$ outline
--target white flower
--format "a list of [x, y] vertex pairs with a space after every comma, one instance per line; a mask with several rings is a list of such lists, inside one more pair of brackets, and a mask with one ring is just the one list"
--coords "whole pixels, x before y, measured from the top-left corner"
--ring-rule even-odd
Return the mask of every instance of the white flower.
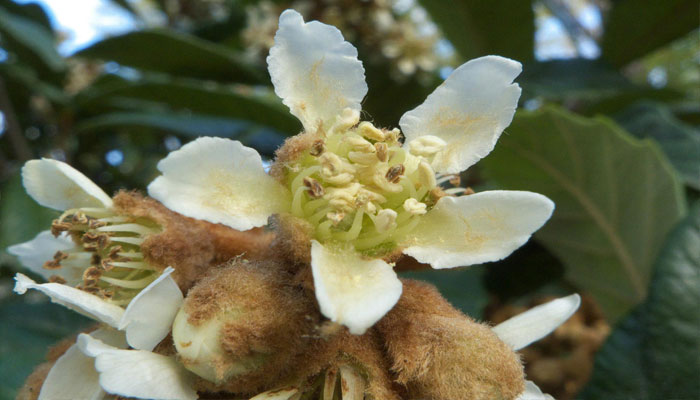
[[[569, 296], [557, 299], [533, 308], [509, 319], [494, 327], [493, 330], [500, 339], [517, 351], [548, 335], [572, 316], [580, 306], [581, 299], [577, 293]], [[554, 400], [550, 395], [543, 394], [539, 388], [531, 381], [527, 381], [525, 391], [515, 400]]]
[[493, 55], [469, 61], [457, 69], [423, 104], [403, 115], [399, 123], [407, 141], [402, 145], [399, 130], [381, 130], [366, 121], [359, 124], [360, 104], [367, 91], [362, 63], [357, 59], [357, 51], [336, 28], [314, 21], [306, 23], [298, 13], [289, 9], [281, 15], [275, 42], [267, 61], [276, 93], [302, 123], [312, 143], [303, 152], [286, 149], [288, 159], [277, 160], [275, 177], [265, 173], [259, 154], [238, 142], [219, 138], [201, 138], [170, 154], [157, 165], [162, 174], [148, 186], [149, 194], [177, 213], [242, 230], [265, 225], [270, 215], [288, 213], [312, 226], [311, 263], [317, 299], [324, 316], [347, 326], [353, 334], [362, 334], [395, 305], [403, 289], [391, 265], [383, 259], [400, 251], [436, 268], [449, 268], [500, 260], [525, 243], [550, 216], [555, 205], [541, 194], [518, 191], [490, 191], [460, 197], [448, 196], [437, 186], [488, 154], [513, 117], [521, 89], [512, 81], [521, 71], [520, 63]]
[[161, 273], [144, 261], [140, 246], [147, 235], [160, 232], [155, 223], [116, 214], [111, 198], [84, 175], [65, 163], [49, 159], [29, 160], [22, 168], [23, 184], [29, 195], [40, 204], [64, 212], [52, 223], [51, 230], [40, 232], [33, 240], [9, 247], [7, 251], [17, 256], [25, 267], [49, 280], [67, 284], [97, 295], [114, 305], [125, 306], [144, 288], [158, 277]]
[[[75, 288], [57, 283], [38, 284], [22, 274], [17, 274], [15, 291], [21, 295], [29, 289], [39, 290], [49, 296], [53, 302], [60, 304], [105, 324], [111, 328], [99, 329], [89, 335], [81, 334], [76, 345], [71, 346], [52, 368], [40, 392], [40, 399], [74, 398], [102, 398], [104, 391], [125, 396], [159, 399], [184, 398], [197, 398], [191, 386], [192, 376], [173, 358], [150, 352], [169, 334], [176, 314], [183, 302], [183, 295], [171, 275], [173, 268], [167, 268], [162, 274], [135, 297], [126, 309], [109, 303], [99, 297]], [[137, 350], [124, 350], [127, 345]]]

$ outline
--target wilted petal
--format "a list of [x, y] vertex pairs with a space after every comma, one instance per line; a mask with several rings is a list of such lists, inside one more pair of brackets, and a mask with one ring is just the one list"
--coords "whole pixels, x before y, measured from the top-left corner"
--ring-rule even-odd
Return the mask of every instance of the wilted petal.
[[264, 171], [260, 155], [253, 149], [244, 146], [239, 142], [221, 138], [202, 137], [171, 153], [158, 163], [158, 168], [163, 174], [152, 182], [148, 187], [149, 195], [158, 200], [170, 209], [186, 216], [227, 225], [238, 230], [245, 230], [265, 225], [270, 214], [288, 210], [289, 204], [289, 195], [286, 189]]
[[338, 28], [315, 21], [304, 23], [302, 16], [294, 10], [287, 10], [281, 14], [274, 44], [267, 59], [268, 67], [276, 93], [290, 109], [291, 113], [300, 119], [307, 131], [314, 131], [321, 122], [327, 129], [346, 107], [359, 112], [361, 108], [360, 104], [367, 91], [362, 63], [357, 58], [357, 49], [345, 40]]
[[269, 391], [259, 394], [249, 400], [289, 400], [296, 396], [299, 392], [299, 389], [293, 388], [278, 389]]
[[311, 249], [311, 263], [316, 295], [321, 311], [324, 315], [333, 321], [347, 326], [352, 334], [362, 334], [389, 311], [396, 303], [400, 297], [402, 290], [402, 285], [392, 267], [381, 259], [365, 259], [353, 249], [341, 247], [324, 246], [314, 240]]
[[539, 340], [548, 335], [573, 315], [581, 304], [581, 297], [576, 294], [560, 298], [530, 309], [493, 327], [493, 331], [500, 339], [508, 344], [515, 350], [519, 350], [533, 342]]
[[521, 91], [520, 86], [511, 83], [522, 70], [521, 63], [505, 58], [496, 56], [487, 56], [469, 61], [456, 69], [420, 106], [404, 114], [400, 120], [400, 125], [408, 143], [422, 136], [429, 135], [439, 137], [448, 144], [436, 155], [431, 166], [439, 173], [457, 173], [468, 168], [491, 151], [503, 130], [511, 123]]
[[112, 207], [112, 201], [110, 197], [88, 178], [68, 164], [53, 159], [42, 159], [27, 161], [22, 169], [23, 184], [28, 194], [36, 201], [43, 206], [63, 211], [73, 208], [88, 207]]
[[341, 386], [342, 400], [363, 400], [365, 392], [365, 384], [364, 380], [358, 372], [350, 366], [345, 365], [340, 367]]
[[126, 330], [126, 337], [130, 346], [137, 349], [150, 351], [167, 336], [170, 331], [174, 319], [183, 301], [183, 294], [171, 276], [174, 269], [169, 266], [159, 277], [145, 288], [129, 303], [119, 324], [119, 330]]
[[421, 262], [431, 264], [434, 269], [450, 268], [500, 260], [506, 257], [528, 240], [530, 236], [548, 220], [554, 208], [554, 204], [546, 197], [536, 193], [521, 191], [487, 191], [471, 195], [456, 197], [447, 196], [440, 199], [434, 208], [422, 217], [420, 222], [403, 244], [406, 248], [402, 251]]
[[78, 289], [63, 284], [55, 283], [50, 283], [38, 284], [24, 274], [18, 273], [15, 276], [16, 285], [15, 283], [14, 291], [20, 295], [25, 293], [28, 289], [33, 289], [38, 290], [50, 297], [51, 301], [55, 303], [60, 304], [79, 313], [107, 324], [116, 328], [125, 311], [121, 307], [108, 303], [99, 297]]
[[[60, 357], [56, 361], [43, 383], [39, 396], [39, 400], [76, 399], [95, 400], [106, 398], [106, 394], [102, 389], [99, 383], [99, 376], [94, 366], [94, 358], [84, 355], [75, 343]], [[118, 348], [127, 348], [123, 333], [107, 329], [98, 329], [89, 335]]]
[[23, 266], [42, 276], [47, 280], [53, 275], [59, 275], [65, 279], [68, 285], [73, 286], [82, 281], [83, 268], [73, 268], [64, 266], [59, 270], [51, 270], [43, 268], [44, 263], [53, 259], [53, 256], [59, 251], [65, 251], [77, 248], [67, 232], [62, 232], [58, 237], [54, 237], [50, 231], [43, 231], [38, 234], [30, 241], [8, 247], [8, 252], [18, 257]]
[[545, 394], [531, 381], [526, 381], [526, 386], [525, 391], [515, 400], [555, 400], [551, 395]]
[[173, 399], [192, 400], [197, 399], [197, 394], [193, 387], [193, 375], [186, 370], [174, 358], [142, 350], [123, 350], [115, 348], [85, 334], [81, 334], [78, 338], [78, 345], [82, 352], [91, 357], [95, 357], [95, 368], [99, 373], [99, 382], [103, 389], [109, 393], [130, 397], [161, 400]]

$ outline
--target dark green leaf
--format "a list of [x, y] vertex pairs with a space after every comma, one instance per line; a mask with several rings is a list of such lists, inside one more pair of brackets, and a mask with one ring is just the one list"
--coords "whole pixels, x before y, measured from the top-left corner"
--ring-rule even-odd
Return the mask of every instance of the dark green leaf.
[[[10, 293], [11, 297], [0, 301], [0, 359], [0, 400], [10, 400], [15, 398], [16, 392], [22, 385], [27, 377], [37, 365], [44, 361], [48, 347], [68, 337], [89, 326], [91, 322], [86, 318], [61, 306], [49, 303], [47, 299], [41, 295], [36, 296], [32, 293], [28, 293], [22, 297]], [[11, 284], [8, 280], [3, 279], [2, 285]]]
[[43, 25], [28, 18], [12, 14], [0, 6], [0, 33], [3, 45], [9, 52], [15, 53], [20, 60], [32, 66], [38, 70], [56, 74], [65, 70], [65, 64], [64, 60], [58, 53], [55, 47], [54, 38], [52, 32]]
[[680, 173], [686, 184], [700, 190], [700, 131], [676, 119], [665, 105], [646, 102], [633, 105], [616, 116], [616, 120], [628, 131], [639, 138], [651, 138], [657, 141], [673, 165]]
[[464, 60], [491, 54], [496, 54], [522, 61], [526, 61], [532, 59], [534, 55], [534, 15], [530, 1], [519, 1], [497, 0], [488, 1], [480, 0], [469, 0], [441, 1], [421, 0], [420, 2], [440, 28], [447, 39], [449, 39]]
[[595, 364], [593, 377], [583, 395], [588, 399], [695, 399], [700, 398], [700, 380], [697, 375], [700, 370], [700, 315], [697, 311], [700, 307], [700, 204], [696, 204], [687, 217], [671, 234], [655, 265], [655, 271], [647, 300], [622, 321], [599, 352]]
[[11, 1], [5, 1], [2, 5], [9, 13], [27, 18], [41, 25], [51, 32], [52, 29], [52, 25], [49, 17], [40, 3], [29, 2], [24, 4]]
[[264, 81], [264, 73], [245, 62], [240, 55], [225, 47], [192, 36], [163, 29], [136, 31], [103, 40], [77, 53], [76, 56], [111, 61], [124, 65], [145, 70], [166, 73], [178, 76], [244, 83], [259, 83]]
[[693, 0], [615, 0], [604, 28], [605, 33], [603, 37], [602, 46], [603, 58], [618, 66], [624, 65], [660, 47], [698, 27], [698, 2]]
[[302, 127], [277, 98], [270, 94], [258, 94], [252, 91], [239, 91], [213, 84], [205, 85], [193, 83], [121, 82], [111, 82], [104, 91], [99, 91], [79, 96], [76, 100], [78, 109], [84, 114], [94, 115], [112, 111], [137, 109], [143, 110], [142, 103], [147, 102], [152, 107], [163, 107], [177, 111], [185, 111], [202, 115], [247, 121], [272, 128], [286, 134], [297, 134]]
[[205, 136], [214, 136], [234, 138], [247, 145], [252, 146], [267, 155], [272, 155], [274, 151], [283, 141], [284, 137], [273, 132], [261, 132], [252, 129], [250, 124], [240, 120], [222, 118], [199, 115], [151, 112], [152, 113], [136, 112], [115, 112], [80, 121], [73, 130], [77, 133], [112, 131], [121, 127], [131, 134], [154, 130], [160, 132], [178, 134], [192, 137]]
[[500, 139], [495, 151], [481, 162], [486, 174], [507, 189], [531, 190], [550, 197], [557, 207], [551, 220], [536, 234], [536, 238], [565, 265], [567, 277], [595, 297], [609, 319], [614, 321], [645, 298], [651, 267], [667, 233], [684, 213], [685, 205], [681, 187], [672, 168], [653, 142], [636, 140], [609, 120], [601, 118], [582, 118], [553, 106], [531, 113], [519, 112], [511, 125]]
[[485, 290], [482, 284], [482, 278], [485, 271], [483, 266], [474, 266], [466, 269], [446, 270], [439, 271], [431, 269], [423, 271], [419, 271], [405, 272], [400, 275], [403, 278], [415, 279], [428, 282], [436, 286], [442, 295], [454, 306], [473, 318], [477, 319], [481, 318], [484, 308], [488, 302], [488, 294]]
[[19, 170], [11, 179], [3, 183], [0, 198], [0, 242], [0, 263], [14, 265], [15, 270], [20, 268], [14, 257], [6, 253], [6, 248], [11, 245], [23, 242], [31, 239], [39, 232], [50, 228], [51, 222], [57, 216], [56, 212], [39, 205], [26, 194], [21, 182]]

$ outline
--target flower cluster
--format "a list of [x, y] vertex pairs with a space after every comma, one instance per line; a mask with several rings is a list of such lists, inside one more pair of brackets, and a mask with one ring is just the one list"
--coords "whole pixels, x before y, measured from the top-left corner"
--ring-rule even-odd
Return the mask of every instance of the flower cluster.
[[[384, 129], [360, 119], [360, 104], [368, 90], [357, 52], [335, 27], [306, 21], [295, 10], [283, 12], [267, 63], [276, 92], [302, 124], [305, 131], [285, 142], [268, 174], [257, 152], [233, 140], [201, 137], [170, 154], [157, 165], [162, 174], [147, 187], [150, 198], [124, 191], [111, 198], [87, 178], [64, 163], [47, 159], [27, 162], [22, 171], [25, 189], [38, 203], [63, 212], [51, 227], [31, 241], [8, 249], [28, 267], [50, 281], [42, 284], [17, 273], [15, 291], [20, 294], [32, 289], [43, 292], [56, 302], [101, 322], [97, 329], [83, 333], [49, 366], [48, 374], [27, 384], [41, 398], [98, 398], [106, 394], [149, 399], [195, 399], [205, 393], [237, 398], [270, 399], [320, 398], [325, 399], [473, 398], [546, 399], [533, 383], [525, 381], [517, 351], [551, 332], [574, 313], [581, 302], [577, 294], [554, 300], [493, 327], [477, 323], [452, 307], [429, 285], [399, 278], [392, 267], [403, 254], [438, 269], [472, 265], [502, 259], [526, 242], [553, 212], [553, 202], [540, 194], [516, 191], [475, 192], [458, 186], [458, 174], [488, 154], [512, 119], [521, 90], [513, 81], [520, 71], [518, 62], [490, 55], [461, 65], [423, 104], [403, 115], [398, 128]], [[273, 217], [274, 234], [259, 230]]]

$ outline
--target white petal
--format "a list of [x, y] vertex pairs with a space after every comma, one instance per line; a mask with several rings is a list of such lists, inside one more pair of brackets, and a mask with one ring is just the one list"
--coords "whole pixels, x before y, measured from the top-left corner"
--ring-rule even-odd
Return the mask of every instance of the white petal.
[[487, 191], [471, 195], [456, 197], [444, 197], [439, 200], [435, 207], [422, 217], [420, 222], [403, 244], [406, 248], [402, 251], [423, 263], [428, 263], [437, 269], [464, 266], [500, 260], [506, 257], [519, 247], [526, 243], [530, 236], [548, 220], [554, 208], [554, 204], [546, 197], [536, 193], [521, 191]]
[[278, 389], [265, 392], [257, 395], [249, 400], [289, 400], [298, 393], [299, 393], [298, 389], [294, 388], [286, 388], [284, 389]]
[[99, 382], [103, 389], [110, 393], [130, 397], [152, 399], [182, 399], [186, 400], [197, 399], [197, 394], [193, 387], [193, 375], [188, 372], [174, 358], [142, 350], [121, 350], [107, 345], [99, 340], [81, 333], [78, 338], [78, 346], [85, 354], [95, 357], [95, 367], [99, 374]]
[[71, 239], [67, 232], [62, 232], [58, 237], [54, 237], [49, 230], [39, 233], [30, 241], [8, 247], [8, 252], [18, 257], [23, 266], [42, 276], [47, 280], [53, 275], [59, 275], [66, 279], [68, 285], [73, 286], [82, 281], [83, 268], [79, 268], [63, 267], [59, 270], [51, 270], [43, 268], [44, 263], [53, 259], [55, 252], [76, 249], [77, 247]]
[[23, 184], [28, 194], [36, 201], [43, 206], [63, 211], [73, 208], [88, 207], [112, 207], [112, 201], [110, 197], [88, 178], [68, 164], [53, 159], [42, 159], [27, 161], [22, 169]]
[[127, 340], [130, 346], [137, 349], [150, 351], [167, 336], [170, 332], [173, 321], [183, 301], [183, 294], [171, 276], [174, 269], [169, 266], [159, 277], [140, 292], [129, 304], [125, 311], [119, 324], [119, 330], [126, 330]]
[[124, 312], [121, 307], [111, 304], [96, 296], [75, 288], [63, 284], [55, 283], [50, 283], [38, 284], [27, 276], [17, 272], [15, 276], [16, 285], [15, 283], [14, 291], [19, 294], [23, 294], [29, 289], [33, 289], [38, 290], [50, 297], [52, 302], [65, 306], [79, 313], [107, 324], [116, 328]]
[[515, 400], [555, 400], [551, 395], [545, 394], [531, 381], [526, 381], [526, 386], [525, 391]]
[[171, 153], [158, 163], [158, 169], [164, 174], [152, 182], [148, 187], [149, 195], [158, 200], [170, 209], [186, 216], [227, 225], [238, 230], [245, 230], [265, 225], [269, 216], [275, 213], [286, 211], [290, 204], [289, 195], [285, 188], [273, 178], [265, 173], [260, 155], [253, 149], [244, 146], [239, 142], [221, 138], [202, 137]]
[[347, 326], [352, 334], [362, 334], [370, 327], [385, 315], [396, 303], [400, 297], [402, 290], [402, 285], [391, 265], [380, 259], [365, 259], [353, 249], [324, 246], [313, 239], [311, 251], [311, 263], [316, 295], [321, 311], [324, 315], [333, 321]]
[[302, 16], [294, 10], [286, 10], [280, 15], [279, 28], [275, 36], [275, 42], [267, 59], [268, 67], [276, 93], [290, 109], [291, 113], [301, 120], [306, 130], [313, 131], [322, 123], [327, 129], [346, 107], [360, 112], [361, 102], [367, 92], [363, 65], [357, 58], [357, 49], [345, 40], [338, 28], [315, 21], [304, 23]]
[[533, 308], [527, 311], [509, 319], [494, 327], [493, 330], [500, 339], [509, 345], [515, 350], [521, 349], [553, 332], [556, 328], [570, 318], [576, 311], [580, 305], [580, 297], [577, 293], [569, 296], [557, 299]]
[[[94, 358], [85, 355], [75, 343], [57, 360], [47, 376], [41, 388], [39, 400], [75, 399], [96, 400], [105, 398], [106, 394], [101, 388], [99, 382], [99, 375], [94, 366]], [[126, 344], [123, 333], [112, 330], [98, 329], [89, 335], [117, 347], [125, 348]]]
[[469, 61], [458, 68], [430, 95], [422, 105], [404, 114], [400, 120], [400, 125], [408, 145], [412, 140], [425, 135], [436, 136], [447, 142], [447, 146], [435, 156], [432, 165], [437, 172], [446, 173], [457, 173], [468, 168], [491, 151], [503, 130], [511, 123], [521, 91], [517, 84], [512, 84], [513, 80], [522, 70], [521, 64], [512, 60], [496, 56], [486, 56]]

